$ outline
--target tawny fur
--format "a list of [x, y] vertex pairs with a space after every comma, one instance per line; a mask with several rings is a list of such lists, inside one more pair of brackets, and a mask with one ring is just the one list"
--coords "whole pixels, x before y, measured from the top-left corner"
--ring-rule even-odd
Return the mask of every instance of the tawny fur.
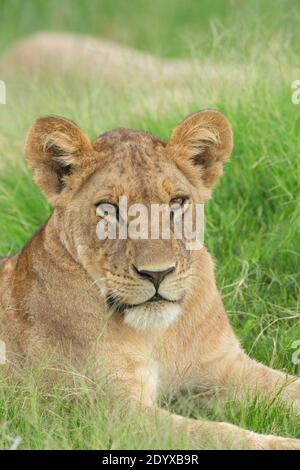
[[[39, 119], [30, 130], [26, 144], [26, 155], [37, 182], [54, 207], [53, 215], [18, 254], [0, 263], [0, 338], [6, 342], [8, 362], [11, 366], [23, 360], [31, 360], [48, 351], [72, 362], [74, 366], [95, 379], [108, 377], [109, 392], [125, 401], [130, 406], [155, 415], [157, 396], [195, 390], [208, 394], [210, 403], [233, 394], [237, 400], [245, 399], [246, 391], [261, 394], [270, 399], [282, 388], [282, 398], [300, 409], [300, 381], [251, 360], [242, 349], [230, 325], [215, 283], [213, 262], [205, 247], [198, 251], [187, 251], [180, 240], [99, 240], [96, 235], [97, 216], [95, 206], [101, 201], [116, 201], [122, 195], [126, 195], [130, 203], [167, 203], [180, 192], [189, 195], [191, 203], [206, 203], [210, 197], [211, 191], [232, 151], [232, 131], [227, 119], [217, 111], [207, 110], [188, 116], [173, 132], [167, 144], [149, 133], [122, 129], [106, 133], [93, 142], [72, 121], [52, 116]], [[161, 414], [175, 427], [184, 427], [196, 444], [204, 445], [214, 439], [222, 446], [259, 449], [300, 449], [300, 440], [255, 434], [230, 424], [191, 420], [162, 410]], [[177, 268], [161, 284], [164, 294], [179, 303], [181, 312], [159, 327], [151, 328], [151, 315], [168, 315], [165, 302], [155, 307], [146, 302], [154, 292], [150, 281], [140, 278], [133, 269], [133, 265], [152, 270], [159, 270], [173, 264]], [[148, 329], [140, 329], [126, 323], [126, 317], [107, 301], [107, 295], [113, 293], [125, 304], [145, 304], [130, 315], [147, 313]]]

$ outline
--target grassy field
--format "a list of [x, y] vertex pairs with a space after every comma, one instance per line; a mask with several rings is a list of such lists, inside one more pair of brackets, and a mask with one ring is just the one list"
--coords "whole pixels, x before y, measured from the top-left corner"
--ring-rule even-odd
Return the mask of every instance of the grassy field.
[[[33, 183], [23, 160], [23, 146], [26, 132], [35, 118], [48, 113], [60, 114], [73, 119], [93, 137], [101, 132], [120, 125], [152, 131], [166, 140], [173, 127], [189, 112], [206, 107], [219, 109], [232, 121], [235, 138], [235, 147], [232, 159], [206, 211], [206, 243], [215, 259], [218, 283], [232, 324], [247, 352], [264, 363], [299, 375], [299, 367], [292, 364], [292, 343], [300, 338], [300, 230], [300, 137], [300, 107], [291, 103], [291, 82], [300, 78], [300, 68], [297, 76], [297, 48], [300, 38], [300, 5], [296, 0], [226, 1], [190, 0], [154, 1], [92, 0], [38, 1], [0, 0], [0, 52], [4, 50], [12, 41], [24, 35], [41, 29], [74, 31], [106, 37], [164, 57], [181, 57], [191, 60], [209, 59], [211, 63], [228, 65], [232, 70], [242, 67], [251, 71], [251, 78], [245, 71], [243, 83], [208, 82], [198, 79], [178, 94], [163, 86], [152, 92], [156, 99], [156, 107], [141, 90], [123, 89], [118, 92], [98, 81], [77, 84], [70, 81], [49, 80], [47, 84], [19, 77], [7, 84], [7, 104], [0, 107], [0, 256], [16, 252], [47, 217], [51, 210]], [[22, 381], [2, 379], [0, 387], [0, 448], [9, 448], [17, 435], [21, 437], [20, 448], [188, 448], [190, 444], [183, 436], [175, 437], [168, 432], [151, 433], [144, 424], [124, 418], [121, 423], [116, 411], [111, 411], [107, 398], [92, 385], [80, 379], [71, 391], [58, 388], [50, 393], [38, 389], [39, 371], [28, 371]], [[229, 421], [261, 432], [300, 437], [300, 420], [288, 409], [275, 401], [271, 406], [253, 399], [242, 408], [230, 402], [223, 411], [207, 411], [199, 407], [196, 396], [169, 404], [173, 409], [189, 415]]]

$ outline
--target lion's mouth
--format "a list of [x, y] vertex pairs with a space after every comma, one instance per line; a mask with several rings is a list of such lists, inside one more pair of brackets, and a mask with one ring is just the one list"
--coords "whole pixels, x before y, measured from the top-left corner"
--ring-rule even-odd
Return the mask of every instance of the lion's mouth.
[[146, 301], [139, 303], [136, 304], [122, 303], [116, 296], [110, 295], [107, 296], [107, 304], [109, 307], [113, 307], [117, 313], [124, 313], [124, 312], [137, 307], [146, 306], [152, 303], [157, 302], [172, 304], [180, 304], [182, 301], [182, 299], [178, 300], [169, 300], [157, 293], [156, 294]]

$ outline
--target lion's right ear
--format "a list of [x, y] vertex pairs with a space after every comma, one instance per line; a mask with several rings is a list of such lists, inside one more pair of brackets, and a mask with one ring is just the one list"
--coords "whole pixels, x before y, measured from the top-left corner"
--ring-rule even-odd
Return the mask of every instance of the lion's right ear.
[[92, 145], [90, 140], [76, 124], [69, 120], [55, 116], [47, 116], [38, 119], [31, 128], [28, 134], [25, 147], [26, 158], [34, 173], [35, 180], [48, 199], [52, 202], [64, 191], [71, 189], [72, 174], [76, 172], [92, 154]]

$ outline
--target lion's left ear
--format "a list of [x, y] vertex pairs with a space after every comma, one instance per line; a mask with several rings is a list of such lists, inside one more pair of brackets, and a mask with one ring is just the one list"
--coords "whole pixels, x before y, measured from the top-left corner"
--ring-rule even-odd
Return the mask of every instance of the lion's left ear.
[[229, 122], [224, 115], [217, 111], [213, 110], [206, 110], [189, 115], [174, 130], [169, 141], [168, 146], [177, 157], [179, 159], [184, 160], [188, 159], [196, 166], [200, 169], [200, 176], [207, 188], [210, 190], [222, 174], [224, 164], [229, 160], [233, 146], [233, 138], [231, 126]]

